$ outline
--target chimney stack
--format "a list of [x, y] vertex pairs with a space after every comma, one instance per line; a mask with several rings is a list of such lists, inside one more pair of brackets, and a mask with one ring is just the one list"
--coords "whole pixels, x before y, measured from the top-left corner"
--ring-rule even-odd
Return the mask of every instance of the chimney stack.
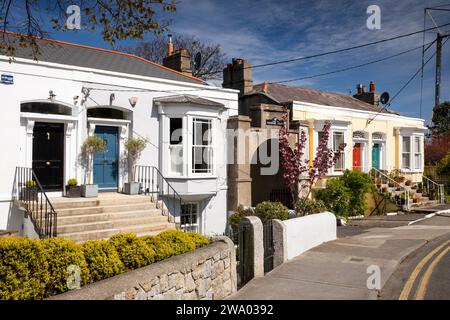
[[269, 83], [266, 81], [263, 82], [262, 90], [267, 93], [268, 91], [268, 89]]
[[375, 85], [374, 81], [370, 81], [370, 86], [369, 84], [370, 92], [375, 92]]
[[231, 64], [228, 64], [226, 68], [223, 69], [223, 88], [229, 88], [239, 90], [240, 92], [239, 96], [242, 96], [247, 93], [253, 90], [252, 67], [246, 59], [234, 58]]
[[379, 93], [375, 91], [375, 85], [374, 81], [371, 81], [369, 87], [369, 92], [366, 92], [366, 86], [361, 84], [357, 84], [357, 93], [353, 97], [360, 100], [372, 105], [377, 106], [379, 105], [380, 97]]
[[174, 50], [173, 45], [170, 37], [170, 41], [168, 45], [168, 56], [163, 59], [163, 66], [164, 66], [173, 70], [181, 72], [192, 77], [191, 58], [189, 51], [185, 49], [180, 49]]

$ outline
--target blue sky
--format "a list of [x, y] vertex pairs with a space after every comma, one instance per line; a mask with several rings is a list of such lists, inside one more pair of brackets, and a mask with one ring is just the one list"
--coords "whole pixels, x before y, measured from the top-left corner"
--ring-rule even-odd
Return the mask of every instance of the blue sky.
[[[446, 4], [445, 1], [396, 0], [346, 1], [318, 0], [314, 1], [230, 0], [226, 1], [218, 0], [180, 0], [176, 12], [170, 15], [172, 21], [171, 32], [194, 35], [207, 42], [221, 44], [223, 52], [230, 58], [237, 57], [247, 58], [252, 65], [298, 57], [356, 45], [423, 29], [423, 8]], [[421, 50], [417, 50], [405, 55], [377, 64], [329, 76], [290, 83], [290, 85], [301, 86], [346, 94], [354, 93], [357, 83], [369, 84], [371, 80], [375, 81], [378, 92], [388, 91], [393, 96], [421, 65]], [[399, 40], [325, 57], [253, 70], [254, 82], [276, 81], [322, 73], [377, 59], [422, 45], [422, 34]], [[418, 117], [420, 101], [420, 77], [417, 77], [392, 104], [391, 108], [407, 116]], [[100, 47], [111, 48], [103, 41], [98, 33], [85, 31], [52, 32], [52, 38]], [[426, 66], [424, 78], [423, 105], [422, 117], [429, 121], [434, 100], [434, 58]], [[450, 99], [450, 42], [444, 47], [442, 75], [441, 100]], [[370, 30], [366, 28], [367, 7], [374, 4], [381, 7], [381, 30]], [[434, 12], [433, 17], [438, 24], [450, 23], [450, 16], [450, 12]], [[426, 43], [434, 40], [437, 33], [430, 32], [426, 34]], [[432, 20], [427, 18], [427, 28], [432, 26]], [[434, 52], [435, 46], [428, 51], [427, 56]], [[126, 45], [133, 44], [128, 40]]]

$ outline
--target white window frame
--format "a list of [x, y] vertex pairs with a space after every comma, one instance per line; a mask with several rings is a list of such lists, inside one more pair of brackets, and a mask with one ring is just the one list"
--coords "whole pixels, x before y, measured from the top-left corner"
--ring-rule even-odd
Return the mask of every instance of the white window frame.
[[184, 231], [184, 228], [188, 227], [190, 229], [186, 229], [186, 231], [193, 232], [201, 233], [202, 232], [201, 227], [201, 210], [200, 203], [198, 202], [187, 202], [183, 204], [182, 205], [196, 206], [196, 212], [195, 214], [196, 218], [196, 222], [194, 223], [189, 223], [183, 224], [182, 221], [182, 207], [180, 207], [180, 226]]
[[[215, 141], [214, 132], [214, 119], [212, 118], [200, 116], [189, 116], [190, 134], [188, 135], [189, 141], [188, 143], [189, 147], [189, 159], [188, 157], [189, 164], [188, 166], [189, 174], [195, 176], [210, 176], [214, 174], [215, 162], [215, 150], [214, 145]], [[195, 131], [194, 122], [197, 120], [210, 121], [210, 134], [211, 144], [206, 147], [206, 148], [210, 149], [211, 154], [210, 172], [194, 172], [193, 161], [193, 149], [196, 147], [205, 147], [204, 145], [194, 145], [193, 139], [194, 140]]]
[[[185, 174], [186, 158], [185, 153], [186, 155], [186, 145], [185, 147], [186, 141], [185, 142], [186, 136], [186, 121], [184, 116], [178, 115], [171, 115], [167, 117], [168, 144], [167, 149], [167, 155], [168, 163], [167, 172], [169, 176], [182, 176]], [[182, 151], [182, 169], [180, 173], [171, 171], [172, 165], [171, 149], [172, 147], [170, 133], [171, 128], [170, 127], [170, 123], [172, 118], [176, 118], [181, 119], [182, 125], [182, 140], [181, 145], [173, 145], [181, 147]]]
[[[338, 176], [343, 174], [347, 168], [348, 170], [346, 153], [349, 145], [348, 140], [349, 140], [348, 135], [348, 129], [346, 124], [341, 124], [337, 125], [332, 123], [330, 130], [330, 137], [328, 141], [328, 148], [335, 150], [333, 145], [334, 141], [334, 133], [342, 133], [344, 137], [344, 141], [347, 145], [342, 153], [343, 161], [343, 169], [337, 171], [333, 168], [329, 169], [327, 176]], [[323, 128], [323, 124], [324, 123], [320, 122], [315, 125], [315, 139], [316, 141], [314, 150], [316, 150], [320, 142], [319, 138], [319, 134]], [[352, 143], [350, 147], [353, 147]], [[314, 153], [315, 158], [316, 153]]]
[[[333, 166], [332, 171], [333, 173], [337, 173], [342, 174], [346, 169], [346, 163], [345, 148], [341, 153], [341, 155], [339, 159], [339, 161], [342, 161], [342, 168], [338, 170], [336, 170], [336, 164]], [[343, 138], [343, 143], [345, 143], [346, 139], [345, 134], [346, 134], [344, 130], [331, 130], [331, 147], [334, 152], [338, 149], [338, 146], [335, 146], [334, 143], [334, 137], [336, 133], [342, 134]]]
[[[216, 177], [216, 125], [217, 117], [191, 115], [187, 114], [171, 113], [164, 115], [162, 130], [163, 143], [162, 144], [164, 150], [162, 151], [163, 173], [167, 178], [183, 178], [187, 179], [192, 178], [212, 178]], [[201, 119], [211, 121], [211, 136], [212, 142], [210, 146], [212, 154], [211, 157], [211, 172], [203, 173], [193, 173], [192, 162], [193, 133], [194, 135], [193, 125], [194, 119]], [[182, 118], [183, 134], [182, 142], [183, 156], [182, 175], [171, 171], [170, 135], [170, 118]]]
[[[400, 151], [399, 149], [400, 158], [401, 164], [400, 162], [401, 171], [411, 173], [423, 172], [424, 166], [423, 134], [416, 134], [406, 134], [401, 136]], [[404, 141], [405, 137], [410, 139], [409, 144], [410, 151], [409, 152], [409, 161], [410, 167], [408, 168], [405, 167], [403, 155], [407, 153], [403, 149]], [[416, 154], [420, 157], [419, 164], [420, 162], [419, 168], [416, 167]], [[419, 145], [420, 151], [416, 150], [416, 139], [419, 139]]]

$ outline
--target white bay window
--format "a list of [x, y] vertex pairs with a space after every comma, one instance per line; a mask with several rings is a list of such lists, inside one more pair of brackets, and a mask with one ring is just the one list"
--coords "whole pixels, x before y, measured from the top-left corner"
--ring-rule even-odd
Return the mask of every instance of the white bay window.
[[406, 135], [402, 136], [401, 151], [400, 149], [401, 155], [401, 169], [405, 171], [423, 171], [423, 135], [416, 135]]
[[214, 167], [214, 129], [215, 119], [211, 118], [186, 115], [172, 115], [167, 116], [163, 130], [167, 140], [165, 144], [163, 156], [164, 166], [164, 174], [169, 177], [213, 176]]

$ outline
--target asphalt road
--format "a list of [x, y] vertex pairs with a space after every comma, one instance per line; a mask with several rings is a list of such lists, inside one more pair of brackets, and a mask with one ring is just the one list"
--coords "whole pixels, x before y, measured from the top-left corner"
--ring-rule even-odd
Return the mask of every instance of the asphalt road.
[[[381, 293], [380, 299], [420, 300], [450, 300], [450, 233], [431, 241], [406, 258], [388, 280]], [[418, 223], [425, 225], [446, 225], [450, 224], [450, 217], [434, 217]]]

